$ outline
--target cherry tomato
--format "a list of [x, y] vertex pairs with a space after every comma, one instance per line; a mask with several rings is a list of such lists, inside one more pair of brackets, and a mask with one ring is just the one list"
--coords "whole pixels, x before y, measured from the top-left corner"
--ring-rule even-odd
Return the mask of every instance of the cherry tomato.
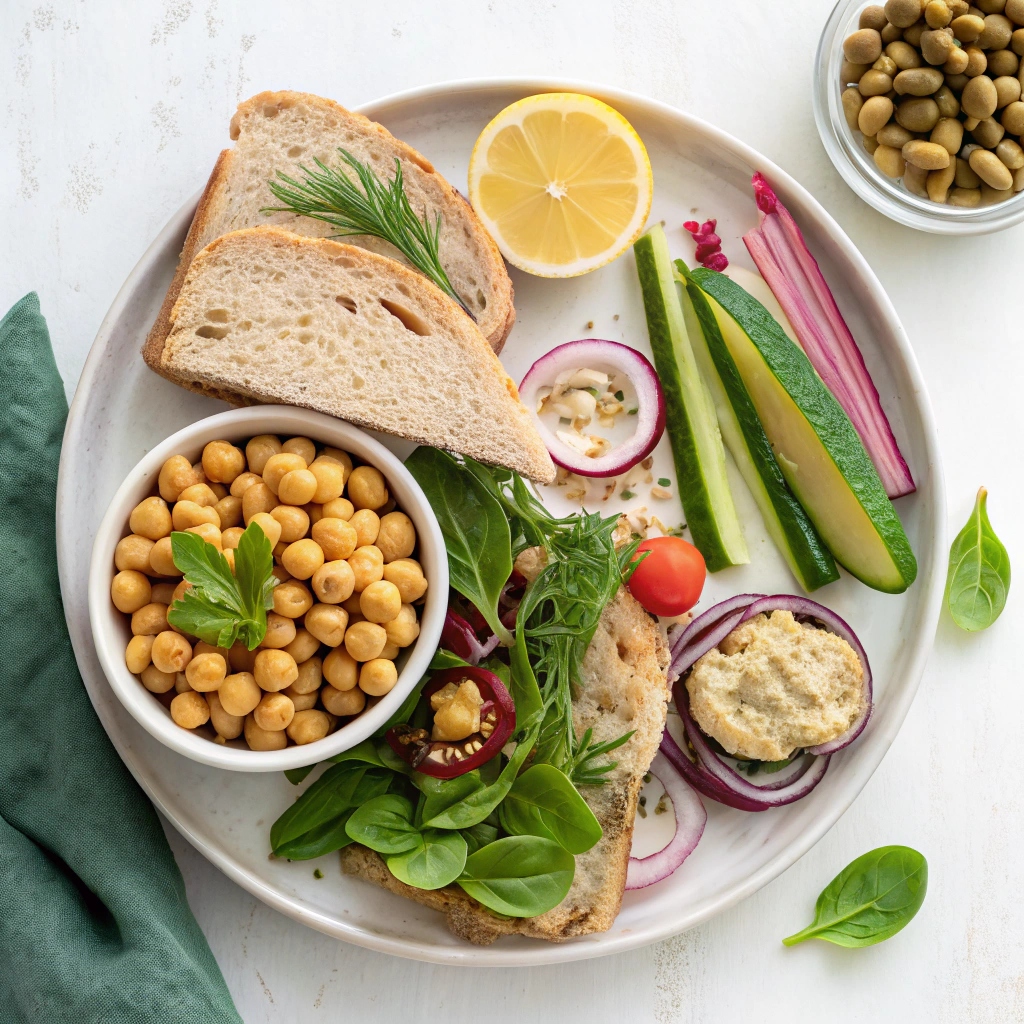
[[639, 545], [638, 553], [649, 552], [633, 573], [628, 585], [631, 594], [651, 613], [662, 616], [676, 616], [691, 609], [698, 601], [706, 578], [706, 565], [703, 557], [697, 548], [683, 538], [673, 537], [659, 537], [646, 540]]

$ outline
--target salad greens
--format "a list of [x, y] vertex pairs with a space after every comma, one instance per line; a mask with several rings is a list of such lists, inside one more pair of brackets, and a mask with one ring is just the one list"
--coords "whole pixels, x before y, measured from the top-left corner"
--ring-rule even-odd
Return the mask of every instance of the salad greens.
[[168, 620], [171, 625], [216, 647], [228, 649], [239, 640], [253, 651], [265, 637], [267, 626], [266, 612], [273, 607], [273, 588], [277, 582], [273, 574], [273, 554], [268, 538], [258, 525], [251, 524], [243, 533], [235, 550], [235, 571], [219, 550], [196, 533], [174, 532], [171, 536], [173, 561], [191, 587], [169, 609]]
[[574, 859], [572, 854], [550, 840], [534, 836], [512, 836], [490, 843], [467, 858], [464, 870], [457, 881], [466, 892], [492, 911], [512, 917], [536, 916], [557, 905], [565, 898], [574, 877]]
[[500, 805], [499, 816], [503, 827], [510, 835], [531, 835], [544, 837], [557, 843], [572, 854], [580, 854], [592, 848], [602, 837], [602, 829], [593, 812], [567, 777], [551, 765], [537, 764], [524, 771], [514, 782], [506, 798]]
[[921, 853], [904, 846], [886, 846], [870, 851], [852, 862], [832, 880], [817, 899], [813, 924], [782, 941], [788, 946], [813, 938], [819, 938], [841, 946], [853, 948], [876, 944], [896, 934], [910, 922], [921, 907], [927, 891], [927, 861]]
[[964, 630], [975, 631], [987, 628], [999, 617], [1005, 605], [1011, 578], [1010, 561], [1005, 548], [992, 529], [986, 511], [987, 491], [983, 486], [978, 492], [974, 509], [968, 522], [957, 536], [951, 546], [946, 587], [946, 602], [955, 623]]

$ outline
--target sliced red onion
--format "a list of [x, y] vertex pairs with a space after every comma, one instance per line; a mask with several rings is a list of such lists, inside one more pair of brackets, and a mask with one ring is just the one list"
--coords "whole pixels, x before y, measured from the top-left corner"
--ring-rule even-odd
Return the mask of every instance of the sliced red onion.
[[[659, 381], [653, 366], [641, 353], [621, 343], [600, 339], [583, 339], [569, 342], [557, 347], [537, 360], [524, 377], [519, 387], [521, 399], [529, 410], [555, 464], [579, 475], [589, 477], [611, 477], [624, 473], [647, 457], [657, 444], [665, 430], [665, 404]], [[598, 366], [610, 366], [628, 377], [636, 392], [638, 409], [634, 434], [630, 439], [603, 455], [591, 458], [567, 445], [550, 430], [537, 413], [537, 393], [541, 387], [551, 386], [563, 372]]]
[[681, 646], [689, 643], [692, 639], [728, 614], [740, 608], [744, 609], [754, 602], [766, 596], [761, 594], [741, 594], [725, 600], [715, 605], [695, 618], [682, 629], [672, 634], [670, 646], [673, 654], [677, 653]]
[[486, 642], [481, 643], [469, 622], [450, 607], [447, 611], [441, 637], [441, 646], [455, 654], [470, 664], [476, 666], [493, 652], [499, 644], [499, 637], [493, 633]]
[[849, 745], [863, 732], [872, 712], [873, 691], [872, 674], [866, 653], [860, 641], [848, 623], [829, 608], [800, 595], [774, 595], [764, 597], [748, 606], [743, 617], [743, 622], [759, 614], [769, 614], [775, 610], [787, 610], [798, 616], [814, 619], [831, 632], [845, 640], [853, 649], [861, 662], [863, 670], [862, 682], [865, 710], [851, 725], [847, 731], [835, 739], [808, 749], [809, 753], [824, 755], [831, 754]]
[[660, 749], [672, 765], [689, 784], [700, 793], [718, 802], [736, 809], [751, 812], [756, 812], [767, 809], [758, 802], [739, 796], [705, 771], [699, 763], [695, 763], [680, 747], [666, 727], [661, 740]]
[[629, 890], [645, 888], [671, 875], [695, 849], [703, 833], [707, 819], [707, 813], [698, 795], [672, 768], [665, 757], [658, 755], [649, 770], [663, 785], [672, 803], [675, 820], [675, 831], [672, 839], [662, 850], [645, 858], [629, 858], [625, 888]]
[[681, 646], [673, 655], [669, 670], [668, 677], [671, 684], [690, 668], [705, 654], [717, 646], [744, 619], [744, 609], [740, 608], [721, 618], [708, 629], [689, 643]]

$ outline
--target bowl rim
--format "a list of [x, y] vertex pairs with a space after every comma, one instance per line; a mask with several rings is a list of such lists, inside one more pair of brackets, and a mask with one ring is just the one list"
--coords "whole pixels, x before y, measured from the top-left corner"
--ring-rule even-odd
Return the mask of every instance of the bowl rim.
[[[371, 736], [397, 711], [426, 671], [439, 641], [447, 608], [448, 568], [443, 535], [424, 492], [399, 458], [366, 432], [349, 423], [315, 411], [283, 405], [256, 405], [215, 414], [185, 426], [153, 448], [132, 468], [112, 498], [97, 530], [90, 558], [88, 600], [91, 631], [103, 673], [120, 702], [148, 733], [166, 746], [191, 759], [215, 767], [246, 772], [268, 772], [303, 767], [337, 755]], [[279, 751], [254, 751], [217, 743], [174, 724], [167, 710], [124, 664], [123, 615], [110, 602], [114, 548], [124, 534], [131, 508], [151, 489], [166, 458], [201, 447], [212, 440], [236, 440], [261, 433], [277, 433], [305, 437], [341, 447], [383, 471], [401, 509], [415, 522], [422, 565], [430, 583], [417, 637], [393, 689], [373, 706], [325, 738], [307, 745], [291, 745]]]
[[839, 76], [842, 36], [850, 27], [853, 16], [869, 5], [865, 0], [837, 0], [820, 36], [815, 58], [812, 103], [815, 122], [824, 148], [837, 171], [859, 197], [881, 213], [903, 225], [935, 234], [958, 235], [976, 235], [1002, 230], [1024, 221], [1024, 191], [1000, 203], [975, 208], [953, 207], [914, 195], [887, 178], [877, 169], [871, 156], [849, 129], [842, 109]]

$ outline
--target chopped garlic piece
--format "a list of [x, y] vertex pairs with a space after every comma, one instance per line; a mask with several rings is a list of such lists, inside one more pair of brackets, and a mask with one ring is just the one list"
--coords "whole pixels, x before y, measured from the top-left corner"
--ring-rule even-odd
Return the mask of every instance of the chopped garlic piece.
[[653, 498], [660, 500], [670, 499], [673, 495], [671, 489], [663, 487], [659, 485], [655, 485], [651, 489], [650, 493]]
[[573, 388], [584, 388], [593, 387], [599, 390], [607, 388], [609, 381], [609, 374], [589, 368], [582, 368], [577, 370], [563, 372], [557, 376], [556, 383]]

